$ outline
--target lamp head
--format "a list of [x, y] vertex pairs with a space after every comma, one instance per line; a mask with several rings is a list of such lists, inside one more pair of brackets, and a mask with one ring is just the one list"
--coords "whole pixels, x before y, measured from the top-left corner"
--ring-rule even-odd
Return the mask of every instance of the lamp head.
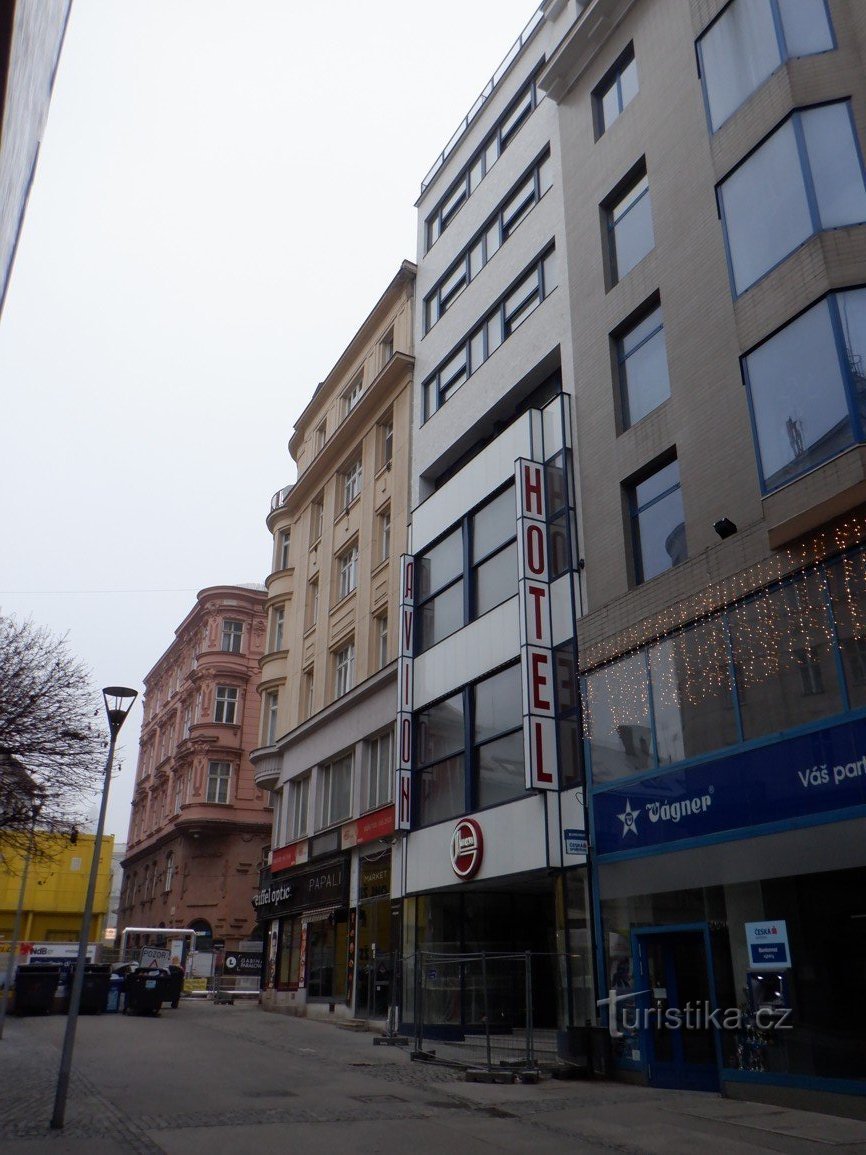
[[129, 687], [111, 686], [102, 689], [110, 730], [113, 737], [117, 735], [138, 695], [137, 691]]

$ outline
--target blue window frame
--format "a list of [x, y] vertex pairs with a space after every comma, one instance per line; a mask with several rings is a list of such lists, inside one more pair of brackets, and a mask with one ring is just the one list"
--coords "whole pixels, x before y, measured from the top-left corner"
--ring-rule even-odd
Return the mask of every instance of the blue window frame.
[[593, 91], [592, 96], [596, 139], [600, 138], [638, 93], [638, 77], [633, 44], [629, 44], [612, 67], [605, 75]]
[[625, 184], [615, 191], [603, 206], [606, 221], [611, 288], [630, 271], [654, 248], [654, 238], [648, 180], [645, 163], [641, 163]]
[[854, 444], [866, 441], [866, 287], [826, 296], [742, 359], [762, 489], [768, 493], [822, 464]]
[[678, 461], [675, 459], [628, 487], [628, 494], [632, 528], [635, 579], [636, 585], [645, 582], [685, 560], [688, 555]]
[[780, 65], [791, 58], [825, 52], [836, 48], [826, 0], [732, 0], [697, 41], [697, 50], [710, 130], [714, 133], [766, 80]]
[[843, 101], [795, 111], [719, 184], [718, 194], [734, 294], [740, 295], [781, 262], [811, 236], [823, 230], [866, 222], [866, 182], [849, 101]]

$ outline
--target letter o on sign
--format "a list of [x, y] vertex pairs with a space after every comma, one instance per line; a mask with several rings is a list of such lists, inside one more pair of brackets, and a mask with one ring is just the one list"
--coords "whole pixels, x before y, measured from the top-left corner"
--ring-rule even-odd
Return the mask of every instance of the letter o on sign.
[[483, 835], [477, 820], [466, 818], [457, 823], [452, 834], [450, 846], [450, 858], [453, 871], [461, 880], [466, 880], [474, 876], [480, 868], [483, 856]]

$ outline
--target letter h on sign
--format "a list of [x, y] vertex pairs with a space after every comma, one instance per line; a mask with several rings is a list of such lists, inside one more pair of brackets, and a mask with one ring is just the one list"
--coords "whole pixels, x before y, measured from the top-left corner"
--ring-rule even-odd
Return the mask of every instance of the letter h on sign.
[[521, 667], [523, 698], [526, 785], [528, 789], [558, 789], [558, 776], [551, 622], [548, 543], [544, 467], [542, 463], [519, 458], [515, 464], [518, 511], [518, 553], [520, 604]]
[[400, 629], [397, 671], [398, 681], [395, 802], [395, 829], [410, 830], [411, 818], [412, 719], [413, 693], [413, 650], [415, 561], [412, 555], [403, 555], [401, 559], [401, 588], [399, 625]]

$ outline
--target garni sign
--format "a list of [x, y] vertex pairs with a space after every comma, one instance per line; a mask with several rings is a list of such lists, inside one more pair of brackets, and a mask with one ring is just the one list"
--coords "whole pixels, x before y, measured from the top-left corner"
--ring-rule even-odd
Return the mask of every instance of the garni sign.
[[457, 823], [452, 834], [450, 845], [450, 862], [455, 875], [462, 880], [470, 879], [479, 871], [482, 862], [484, 847], [482, 830], [478, 822], [470, 818], [464, 818]]

